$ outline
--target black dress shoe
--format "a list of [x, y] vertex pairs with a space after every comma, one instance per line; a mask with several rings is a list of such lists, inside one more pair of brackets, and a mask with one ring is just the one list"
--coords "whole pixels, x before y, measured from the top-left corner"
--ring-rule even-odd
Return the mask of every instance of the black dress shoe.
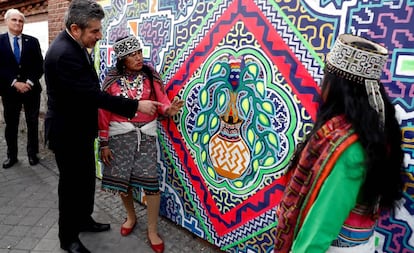
[[13, 166], [14, 164], [18, 162], [17, 158], [9, 158], [5, 160], [3, 164], [3, 168], [6, 169], [7, 169]]
[[82, 244], [80, 240], [73, 242], [69, 244], [66, 246], [61, 246], [62, 249], [65, 250], [70, 253], [90, 253], [90, 251]]
[[92, 222], [82, 227], [80, 231], [83, 232], [99, 232], [108, 231], [110, 228], [110, 224], [105, 224], [96, 222]]
[[39, 163], [39, 159], [36, 155], [32, 155], [28, 157], [29, 163], [31, 166], [35, 165]]

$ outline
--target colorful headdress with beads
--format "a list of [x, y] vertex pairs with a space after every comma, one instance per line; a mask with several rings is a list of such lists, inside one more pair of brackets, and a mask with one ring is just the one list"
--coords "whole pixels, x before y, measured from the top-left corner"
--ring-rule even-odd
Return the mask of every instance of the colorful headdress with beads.
[[[350, 34], [342, 34], [337, 39], [327, 57], [326, 69], [327, 71], [340, 77], [357, 83], [358, 84], [365, 85], [370, 105], [379, 114], [380, 124], [383, 126], [385, 119], [384, 102], [379, 89], [379, 82], [382, 72], [382, 70], [386, 63], [388, 56], [388, 52], [386, 48], [370, 40]], [[371, 49], [359, 47], [360, 44], [365, 44], [373, 48]]]
[[138, 40], [135, 36], [129, 36], [125, 38], [118, 41], [113, 44], [113, 48], [116, 54], [116, 56], [118, 59], [122, 59], [123, 58], [129, 54], [139, 50], [141, 49], [140, 44]]

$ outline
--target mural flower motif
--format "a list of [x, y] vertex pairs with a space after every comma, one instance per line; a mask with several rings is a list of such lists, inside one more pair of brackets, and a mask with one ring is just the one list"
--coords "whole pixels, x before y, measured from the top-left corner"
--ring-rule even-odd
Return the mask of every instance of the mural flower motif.
[[272, 128], [271, 119], [275, 115], [274, 104], [266, 98], [266, 89], [263, 77], [259, 64], [242, 56], [237, 57], [230, 55], [225, 59], [215, 62], [209, 70], [206, 85], [200, 90], [199, 105], [202, 109], [198, 114], [192, 134], [193, 141], [200, 147], [201, 160], [209, 176], [214, 179], [222, 177], [232, 180], [235, 187], [243, 187], [245, 181], [253, 179], [256, 172], [262, 167], [270, 167], [276, 163], [276, 155], [279, 150], [279, 139]]

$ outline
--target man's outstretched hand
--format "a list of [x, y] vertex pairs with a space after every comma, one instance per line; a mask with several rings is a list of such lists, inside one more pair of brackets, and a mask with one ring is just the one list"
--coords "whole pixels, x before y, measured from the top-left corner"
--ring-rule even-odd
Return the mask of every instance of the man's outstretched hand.
[[149, 115], [153, 115], [157, 112], [158, 106], [160, 106], [163, 104], [161, 103], [156, 101], [146, 100], [140, 100], [138, 106], [138, 111]]

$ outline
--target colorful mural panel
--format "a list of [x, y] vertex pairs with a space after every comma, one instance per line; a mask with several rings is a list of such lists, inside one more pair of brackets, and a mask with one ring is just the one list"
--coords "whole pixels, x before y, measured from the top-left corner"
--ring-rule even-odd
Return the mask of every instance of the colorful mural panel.
[[161, 121], [159, 125], [159, 148], [162, 154], [158, 159], [162, 183], [162, 215], [227, 252], [272, 252], [276, 223], [275, 210], [285, 185], [284, 174], [296, 145], [311, 128], [316, 114], [325, 57], [336, 37], [343, 32], [369, 37], [386, 46], [390, 54], [382, 79], [391, 100], [395, 104], [403, 133], [403, 146], [405, 153], [405, 190], [401, 208], [395, 214], [383, 213], [377, 232], [378, 252], [414, 252], [414, 239], [412, 233], [414, 227], [413, 208], [414, 129], [413, 122], [414, 67], [413, 0], [390, 1], [324, 0], [283, 1], [245, 0], [222, 1], [108, 0], [99, 2], [107, 12], [103, 24], [104, 37], [95, 51], [96, 66], [102, 79], [115, 60], [112, 45], [118, 37], [134, 34], [140, 39], [145, 60], [162, 74], [170, 98], [178, 97], [186, 101], [182, 111], [172, 118]]

